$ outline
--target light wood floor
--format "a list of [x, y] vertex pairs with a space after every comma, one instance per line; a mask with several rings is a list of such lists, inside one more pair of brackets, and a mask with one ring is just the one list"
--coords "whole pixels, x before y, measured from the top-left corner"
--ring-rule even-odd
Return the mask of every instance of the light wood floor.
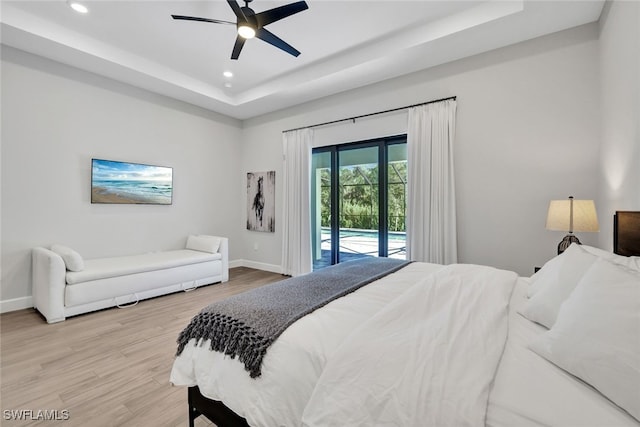
[[[134, 307], [123, 309], [110, 309], [70, 318], [61, 323], [48, 324], [33, 308], [0, 315], [0, 382], [0, 405], [2, 410], [0, 425], [5, 426], [154, 426], [188, 426], [186, 388], [170, 386], [168, 379], [176, 348], [176, 338], [193, 316], [209, 303], [284, 278], [278, 274], [241, 267], [230, 270], [230, 281], [224, 284], [209, 285], [190, 292], [183, 292], [143, 301]], [[17, 421], [5, 419], [5, 410], [22, 410], [67, 410], [70, 418], [66, 421]], [[199, 417], [197, 426], [212, 426], [204, 417]]]

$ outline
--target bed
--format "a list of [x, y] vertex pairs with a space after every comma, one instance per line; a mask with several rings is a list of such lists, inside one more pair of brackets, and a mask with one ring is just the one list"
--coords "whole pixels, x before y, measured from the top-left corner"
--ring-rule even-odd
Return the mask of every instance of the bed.
[[208, 339], [192, 339], [182, 348], [173, 365], [170, 383], [188, 387], [189, 423], [193, 427], [195, 418], [202, 414], [219, 426], [420, 426], [424, 425], [479, 426], [640, 426], [640, 228], [640, 212], [616, 212], [614, 223], [615, 254], [587, 246], [572, 245], [565, 253], [551, 260], [531, 278], [519, 277], [514, 273], [483, 266], [462, 265], [446, 266], [413, 262], [320, 307], [291, 324], [270, 344], [261, 361], [259, 375], [249, 374], [246, 362], [212, 350]]

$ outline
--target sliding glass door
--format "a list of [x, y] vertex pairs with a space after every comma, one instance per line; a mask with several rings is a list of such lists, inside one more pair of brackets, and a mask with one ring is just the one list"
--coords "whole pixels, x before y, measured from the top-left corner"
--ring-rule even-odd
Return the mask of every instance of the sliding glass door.
[[338, 151], [338, 231], [339, 243], [338, 262], [370, 256], [379, 256], [379, 185], [378, 146], [368, 146], [361, 148], [349, 148]]
[[312, 236], [314, 269], [349, 260], [365, 257], [389, 256], [396, 258], [405, 258], [406, 164], [406, 135], [357, 143], [345, 144], [314, 149], [312, 164]]

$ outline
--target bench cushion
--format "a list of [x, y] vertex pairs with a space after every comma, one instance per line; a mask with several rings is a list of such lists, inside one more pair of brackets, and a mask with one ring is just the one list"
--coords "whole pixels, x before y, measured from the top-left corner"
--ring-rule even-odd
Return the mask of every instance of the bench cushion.
[[76, 272], [68, 271], [66, 274], [66, 283], [69, 285], [95, 280], [169, 268], [221, 259], [222, 255], [218, 253], [213, 254], [194, 250], [184, 249], [182, 250], [165, 251], [129, 256], [104, 258], [88, 260], [84, 261], [84, 270]]

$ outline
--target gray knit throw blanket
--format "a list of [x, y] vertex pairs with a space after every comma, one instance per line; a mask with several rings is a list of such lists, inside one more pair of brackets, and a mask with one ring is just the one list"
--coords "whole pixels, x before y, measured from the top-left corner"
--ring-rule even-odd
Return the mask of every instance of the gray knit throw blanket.
[[177, 355], [181, 354], [188, 342], [194, 338], [200, 346], [205, 340], [210, 340], [210, 350], [221, 352], [233, 358], [238, 357], [252, 378], [260, 377], [262, 360], [268, 348], [285, 329], [297, 320], [332, 301], [350, 293], [367, 284], [396, 271], [408, 264], [408, 261], [385, 258], [366, 258], [359, 260], [345, 262], [308, 274], [287, 279], [227, 298], [211, 304], [202, 310], [179, 335]]

